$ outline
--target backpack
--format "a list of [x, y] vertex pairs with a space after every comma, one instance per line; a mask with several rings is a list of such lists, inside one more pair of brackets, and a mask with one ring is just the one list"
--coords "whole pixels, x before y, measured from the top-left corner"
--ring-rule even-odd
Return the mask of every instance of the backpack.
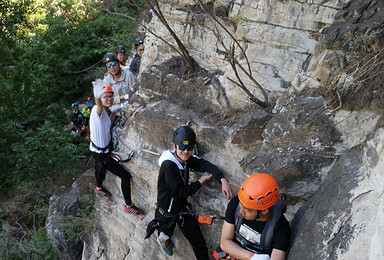
[[237, 206], [235, 216], [235, 232], [236, 240], [241, 243], [244, 248], [255, 253], [262, 253], [271, 254], [272, 250], [272, 241], [274, 230], [282, 214], [284, 214], [286, 210], [287, 206], [283, 200], [279, 199], [277, 203], [271, 207], [272, 212], [271, 216], [267, 222], [262, 232], [260, 240], [260, 245], [256, 245], [251, 243], [243, 238], [239, 233], [240, 228], [244, 218], [240, 213], [239, 205]]

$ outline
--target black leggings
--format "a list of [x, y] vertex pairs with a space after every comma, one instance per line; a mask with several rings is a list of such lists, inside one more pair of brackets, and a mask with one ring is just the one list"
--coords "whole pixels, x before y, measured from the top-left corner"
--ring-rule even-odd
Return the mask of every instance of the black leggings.
[[106, 170], [109, 170], [113, 174], [121, 178], [121, 188], [124, 199], [126, 204], [128, 205], [132, 204], [131, 195], [131, 189], [130, 184], [131, 174], [121, 166], [118, 162], [111, 158], [109, 153], [100, 153], [91, 152], [96, 161], [95, 166], [95, 178], [97, 187], [102, 187], [102, 184], [105, 179], [106, 175]]
[[[176, 224], [177, 223], [182, 233], [187, 239], [191, 245], [197, 260], [209, 260], [208, 251], [205, 239], [200, 229], [199, 223], [195, 217], [187, 214], [182, 216], [182, 219], [178, 216], [175, 218], [165, 218], [159, 213], [159, 209], [156, 209], [155, 218], [159, 221], [162, 226], [158, 232], [162, 232], [168, 236], [171, 237], [174, 231]], [[164, 223], [172, 220], [173, 223]]]

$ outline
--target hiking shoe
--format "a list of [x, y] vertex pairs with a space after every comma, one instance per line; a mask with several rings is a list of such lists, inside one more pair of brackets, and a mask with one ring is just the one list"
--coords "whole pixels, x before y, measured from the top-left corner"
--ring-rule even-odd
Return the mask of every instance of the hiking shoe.
[[109, 191], [102, 187], [100, 190], [96, 188], [96, 185], [95, 188], [95, 192], [98, 197], [101, 198], [105, 197], [105, 198], [109, 199], [112, 195]]
[[169, 239], [165, 240], [167, 241], [162, 242], [158, 239], [160, 238], [158, 236], [157, 240], [159, 244], [162, 248], [165, 254], [169, 255], [167, 256], [172, 256], [173, 254], [173, 245], [171, 240]]
[[136, 215], [140, 215], [144, 214], [144, 211], [135, 206], [133, 202], [131, 205], [124, 205], [124, 210], [127, 214], [128, 213]]

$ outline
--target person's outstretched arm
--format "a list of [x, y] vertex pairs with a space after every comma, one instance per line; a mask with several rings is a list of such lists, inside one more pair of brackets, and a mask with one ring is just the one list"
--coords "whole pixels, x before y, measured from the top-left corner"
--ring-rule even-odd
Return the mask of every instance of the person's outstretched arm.
[[233, 194], [232, 190], [227, 180], [225, 179], [223, 174], [217, 166], [201, 158], [196, 156], [192, 156], [188, 161], [189, 164], [191, 168], [198, 171], [211, 173], [215, 178], [216, 180], [222, 184], [222, 193], [228, 200], [232, 198]]
[[99, 98], [95, 97], [95, 102], [97, 106], [97, 114], [100, 116], [103, 110], [103, 106], [102, 103], [101, 98]]
[[228, 179], [222, 178], [220, 179], [222, 186], [222, 192], [223, 196], [227, 198], [229, 201], [232, 198], [233, 194], [233, 192], [227, 180]]

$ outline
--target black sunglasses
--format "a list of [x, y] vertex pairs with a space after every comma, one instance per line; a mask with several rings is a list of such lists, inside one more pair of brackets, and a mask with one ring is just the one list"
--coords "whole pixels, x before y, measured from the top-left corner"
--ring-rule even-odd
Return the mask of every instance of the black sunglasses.
[[189, 151], [193, 151], [194, 150], [194, 146], [180, 145], [178, 145], [179, 150], [183, 151], [187, 149]]

